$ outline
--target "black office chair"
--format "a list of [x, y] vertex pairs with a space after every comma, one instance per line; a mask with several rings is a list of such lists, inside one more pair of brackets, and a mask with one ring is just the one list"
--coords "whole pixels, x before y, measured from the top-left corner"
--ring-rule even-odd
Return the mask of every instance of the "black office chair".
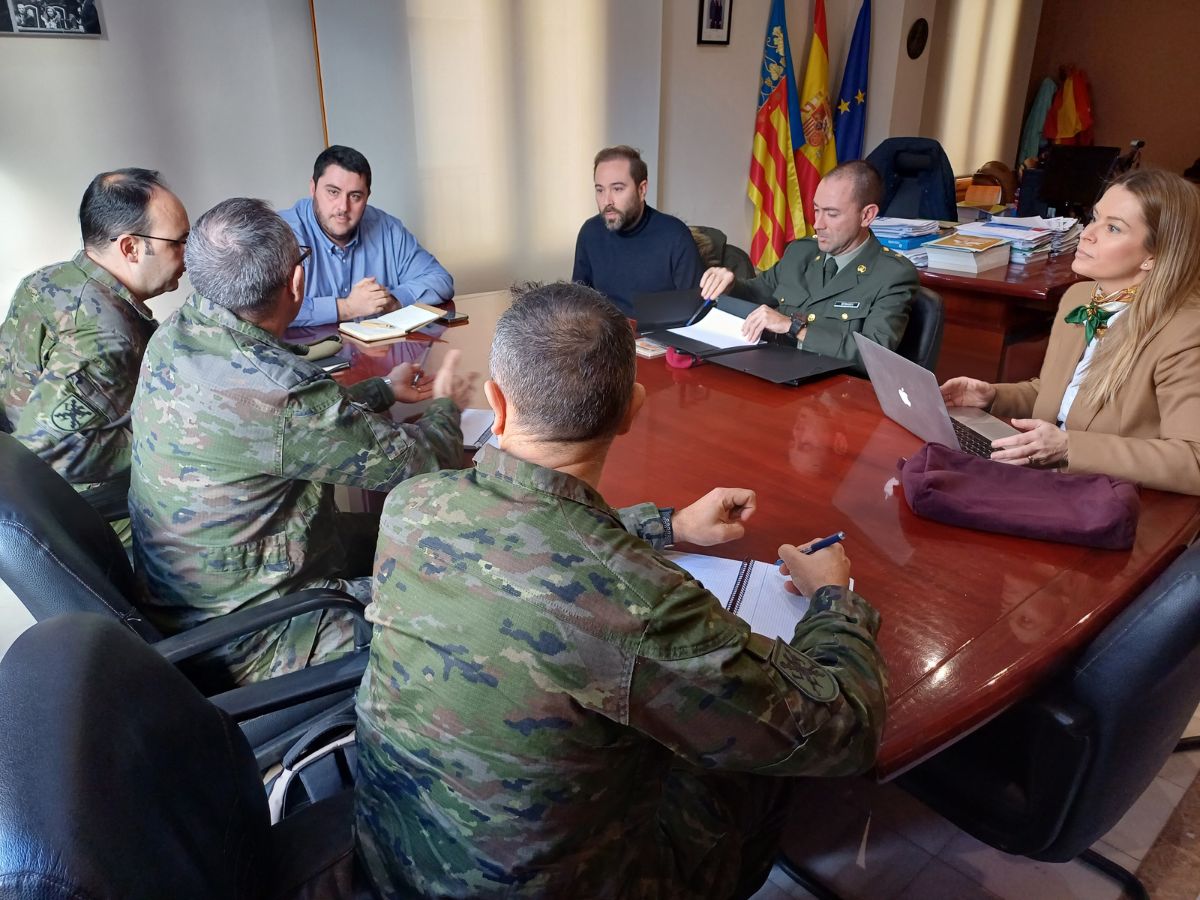
[[740, 248], [728, 242], [727, 236], [722, 230], [709, 226], [688, 226], [705, 267], [718, 266], [730, 269], [737, 278], [745, 280], [751, 279], [757, 274], [748, 254]]
[[896, 350], [898, 354], [930, 371], [935, 370], [940, 353], [944, 329], [944, 305], [940, 296], [929, 288], [919, 287], [912, 298], [909, 320], [904, 334]]
[[[94, 509], [48, 465], [9, 434], [0, 434], [0, 578], [37, 622], [70, 612], [92, 612], [110, 616], [151, 644], [167, 659], [185, 664], [203, 652], [308, 611], [341, 608], [362, 619], [362, 603], [347, 593], [329, 590], [302, 591], [212, 620], [172, 637], [166, 637], [141, 615], [130, 600], [138, 596], [134, 574], [117, 536]], [[274, 694], [276, 714], [267, 720], [246, 724], [253, 745], [261, 751], [264, 767], [277, 760], [314, 715], [349, 695], [365, 667], [368, 633], [364, 622], [360, 651], [332, 665], [315, 667], [288, 689], [263, 682], [256, 697]], [[206, 694], [233, 686], [223, 674], [192, 666], [187, 670]]]
[[0, 664], [0, 886], [2, 900], [67, 900], [81, 897], [191, 900], [271, 898], [366, 898], [372, 896], [354, 862], [351, 791], [316, 802], [272, 827], [257, 764], [234, 719], [218, 706], [224, 701], [250, 715], [259, 711], [236, 693], [207, 701], [181, 673], [112, 617], [70, 613], [35, 625], [19, 637]]
[[899, 784], [965, 831], [1001, 851], [1045, 861], [1064, 862], [1077, 857], [1121, 882], [1134, 897], [1148, 896], [1136, 876], [1088, 848], [1111, 829], [1149, 785], [1166, 760], [1200, 702], [1200, 543], [1191, 546], [1100, 633], [1078, 660], [1053, 683], [902, 777]]
[[886, 139], [867, 156], [866, 160], [880, 172], [884, 188], [884, 201], [881, 207], [881, 215], [890, 217], [935, 219], [957, 221], [957, 209], [953, 170], [940, 143], [933, 139], [917, 137], [896, 137]]

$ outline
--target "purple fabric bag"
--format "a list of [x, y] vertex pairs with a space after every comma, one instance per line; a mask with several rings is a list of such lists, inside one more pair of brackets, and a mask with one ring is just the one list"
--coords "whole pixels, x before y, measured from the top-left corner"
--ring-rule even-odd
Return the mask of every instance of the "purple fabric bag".
[[1030, 538], [1063, 542], [1098, 548], [1124, 550], [1133, 546], [1140, 506], [1137, 487], [1133, 483], [1103, 475], [1073, 475], [1006, 464], [979, 457], [935, 443], [928, 443], [916, 454], [900, 463], [900, 475], [906, 499], [914, 514], [948, 524]]

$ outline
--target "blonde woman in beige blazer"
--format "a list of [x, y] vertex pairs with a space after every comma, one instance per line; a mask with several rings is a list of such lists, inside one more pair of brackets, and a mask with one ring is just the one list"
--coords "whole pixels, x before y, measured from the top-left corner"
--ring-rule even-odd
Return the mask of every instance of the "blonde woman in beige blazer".
[[1022, 383], [994, 385], [960, 376], [941, 386], [946, 404], [982, 407], [996, 415], [1010, 417], [1022, 433], [993, 442], [993, 460], [1052, 468], [1073, 473], [1102, 473], [1132, 480], [1151, 488], [1200, 495], [1200, 189], [1175, 174], [1153, 170], [1130, 172], [1111, 184], [1095, 207], [1093, 220], [1084, 230], [1071, 268], [1091, 280], [1069, 288], [1058, 311], [1039, 378]]

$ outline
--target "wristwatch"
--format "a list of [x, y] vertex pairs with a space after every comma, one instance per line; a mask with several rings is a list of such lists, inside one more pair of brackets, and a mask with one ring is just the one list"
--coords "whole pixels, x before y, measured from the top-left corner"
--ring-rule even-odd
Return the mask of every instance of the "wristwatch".
[[789, 337], [795, 340], [799, 340], [799, 333], [805, 328], [807, 323], [803, 318], [794, 314], [791, 318], [791, 324], [787, 332]]
[[659, 508], [659, 514], [663, 528], [663, 546], [668, 547], [674, 545], [673, 524], [673, 518], [674, 508]]

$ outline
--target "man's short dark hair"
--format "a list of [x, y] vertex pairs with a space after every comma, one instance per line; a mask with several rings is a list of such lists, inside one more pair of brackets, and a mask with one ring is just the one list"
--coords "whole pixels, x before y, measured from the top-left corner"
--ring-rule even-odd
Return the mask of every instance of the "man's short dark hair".
[[619, 145], [612, 147], [604, 148], [595, 155], [593, 171], [603, 162], [619, 159], [624, 159], [629, 162], [631, 175], [634, 185], [638, 185], [648, 179], [648, 169], [646, 164], [640, 156], [640, 151], [627, 145]]
[[559, 282], [544, 285], [532, 284], [513, 288], [514, 302], [499, 318], [494, 334], [491, 356], [491, 376], [520, 412], [522, 425], [540, 441], [580, 442], [614, 436], [627, 412], [637, 371], [634, 337], [627, 318], [597, 291], [579, 284]]
[[299, 247], [292, 229], [265, 201], [246, 198], [233, 198], [221, 202], [205, 213], [194, 224], [185, 248], [185, 261], [192, 285], [202, 296], [242, 317], [254, 321], [271, 312], [277, 292], [285, 285], [298, 264]]
[[98, 174], [87, 187], [80, 205], [79, 214], [83, 242], [85, 247], [98, 250], [107, 245], [113, 237], [129, 233], [148, 233], [150, 226], [149, 205], [155, 189], [167, 189], [157, 171], [140, 168], [124, 168]]
[[361, 176], [366, 180], [367, 191], [371, 189], [372, 175], [370, 165], [365, 156], [355, 149], [341, 145], [332, 145], [320, 153], [315, 160], [312, 179], [314, 183], [320, 179], [329, 165], [336, 165], [347, 171]]
[[881, 175], [872, 164], [864, 160], [852, 160], [840, 164], [823, 177], [827, 179], [836, 177], [851, 179], [854, 197], [860, 208], [873, 204], [882, 207], [883, 201], [883, 185]]

